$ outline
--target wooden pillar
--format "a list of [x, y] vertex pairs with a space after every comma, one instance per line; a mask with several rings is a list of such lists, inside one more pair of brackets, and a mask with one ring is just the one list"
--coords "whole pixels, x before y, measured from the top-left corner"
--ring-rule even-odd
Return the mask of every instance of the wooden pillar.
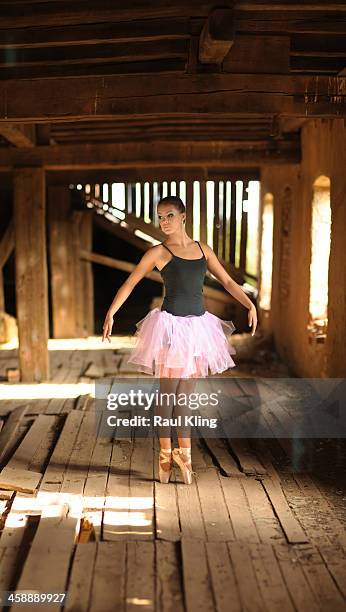
[[75, 297], [75, 269], [74, 260], [79, 254], [75, 252], [73, 241], [71, 196], [68, 186], [53, 185], [48, 188], [48, 212], [49, 252], [53, 330], [53, 338], [72, 338], [77, 336], [77, 317]]
[[25, 382], [40, 382], [49, 380], [49, 361], [48, 344], [49, 330], [48, 295], [45, 217], [45, 173], [43, 168], [31, 167], [29, 168], [16, 168], [14, 172], [14, 205], [15, 239], [16, 304], [19, 341], [18, 351], [21, 380]]
[[92, 214], [90, 210], [84, 211], [73, 211], [71, 224], [72, 230], [73, 250], [75, 254], [73, 261], [74, 287], [75, 317], [76, 322], [75, 333], [76, 337], [86, 337], [94, 333], [94, 297], [93, 286], [92, 263], [80, 259], [79, 254], [81, 249], [89, 251], [92, 251]]
[[[80, 270], [82, 282], [83, 318], [83, 328], [82, 332], [83, 336], [94, 335], [94, 292], [93, 271], [92, 262], [84, 260], [80, 260]], [[93, 214], [90, 210], [82, 211], [82, 216], [80, 222], [80, 248], [92, 252], [93, 250]]]

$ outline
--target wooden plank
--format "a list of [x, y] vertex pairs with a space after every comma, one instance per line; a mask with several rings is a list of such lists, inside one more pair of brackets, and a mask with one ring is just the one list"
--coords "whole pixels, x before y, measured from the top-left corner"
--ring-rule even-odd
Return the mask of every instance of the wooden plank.
[[89, 608], [91, 612], [97, 612], [100, 610], [107, 612], [113, 612], [114, 610], [125, 611], [125, 585], [130, 571], [127, 565], [126, 554], [126, 542], [99, 542], [97, 546], [97, 553], [96, 562], [94, 566], [92, 588]]
[[17, 147], [27, 147], [29, 148], [35, 146], [36, 142], [35, 125], [21, 125], [8, 123], [0, 126], [0, 134], [11, 144]]
[[242, 482], [248, 501], [249, 505], [261, 542], [268, 542], [272, 541], [276, 542], [285, 540], [284, 536], [281, 530], [281, 526], [265, 493], [261, 485], [261, 483], [253, 479], [244, 479]]
[[112, 450], [112, 442], [99, 430], [95, 443], [84, 488], [83, 497], [83, 517], [87, 519], [93, 526], [95, 536], [97, 540], [101, 539], [102, 518], [103, 510], [107, 493], [107, 484], [109, 467]]
[[101, 416], [101, 413], [91, 412], [82, 412], [82, 421], [70, 455], [67, 468], [64, 474], [63, 482], [60, 491], [62, 495], [63, 499], [76, 506], [75, 511], [79, 513], [82, 509], [82, 497], [93, 451], [95, 446], [97, 433]]
[[345, 602], [343, 597], [328, 570], [317, 549], [310, 545], [303, 548], [297, 548], [297, 556], [306, 578], [318, 602], [323, 602], [324, 609], [333, 609], [333, 611], [340, 612], [345, 609]]
[[288, 612], [294, 612], [295, 608], [292, 604], [290, 596], [271, 544], [267, 543], [251, 544], [251, 555], [252, 563], [262, 597], [265, 605], [264, 609], [272, 610], [278, 612], [284, 610]]
[[[40, 523], [36, 532], [18, 582], [16, 586], [17, 590], [32, 589], [45, 592], [61, 593], [65, 591], [65, 586], [68, 574], [70, 559], [73, 549], [79, 524], [79, 518], [68, 516], [68, 504], [57, 506], [48, 506], [43, 508]], [[60, 604], [47, 604], [41, 603], [42, 610], [60, 609]], [[19, 604], [15, 604], [11, 608], [17, 612], [23, 607]], [[37, 604], [28, 604], [27, 609], [32, 610], [37, 609]]]
[[252, 516], [249, 505], [249, 501], [242, 486], [243, 479], [231, 479], [220, 477], [220, 481], [228, 510], [234, 533], [234, 539], [245, 542], [259, 542], [259, 537], [253, 516]]
[[286, 544], [274, 545], [273, 549], [286, 584], [295, 608], [299, 612], [304, 612], [311, 609], [311, 612], [316, 612], [321, 610], [320, 603], [315, 596], [307, 580], [297, 555], [296, 548]]
[[228, 547], [232, 564], [234, 570], [239, 591], [243, 607], [242, 609], [251, 610], [251, 612], [263, 612], [266, 608], [259, 589], [254, 568], [252, 564], [249, 545], [239, 542], [229, 542]]
[[321, 545], [317, 547], [324, 561], [329, 572], [336, 584], [342, 596], [346, 599], [346, 555], [344, 546], [334, 544], [330, 546]]
[[94, 571], [97, 548], [97, 542], [90, 542], [82, 544], [78, 544], [73, 558], [73, 562], [67, 588], [67, 595], [65, 608], [66, 612], [72, 612], [77, 609], [82, 610], [88, 609], [90, 597], [91, 587], [94, 575]]
[[183, 574], [185, 598], [185, 603], [187, 612], [193, 612], [199, 609], [205, 612], [214, 612], [214, 606], [212, 590], [210, 582], [210, 577], [205, 547], [205, 543], [196, 539], [192, 539], [184, 537], [181, 543], [181, 548], [183, 568]]
[[47, 492], [53, 496], [58, 493], [61, 489], [64, 477], [78, 433], [82, 423], [83, 413], [79, 411], [73, 411], [67, 415], [65, 423], [50, 459], [49, 463], [43, 476], [38, 495], [39, 499], [41, 495], [43, 499], [47, 498]]
[[180, 524], [182, 537], [206, 540], [205, 528], [202, 515], [196, 482], [194, 480], [191, 485], [187, 485], [178, 483], [176, 485]]
[[126, 611], [133, 612], [138, 611], [138, 603], [141, 602], [141, 605], [145, 605], [145, 609], [152, 611], [155, 609], [155, 577], [154, 579], [155, 546], [155, 542], [132, 541], [127, 543], [127, 573], [126, 596]]
[[[310, 527], [311, 533], [308, 532], [310, 537], [315, 544], [323, 544], [334, 543], [346, 546], [346, 535], [344, 526], [338, 518], [328, 501], [313, 481], [309, 474], [295, 474], [294, 478], [300, 487], [301, 493], [305, 496], [307, 501], [313, 499], [318, 505], [315, 510], [315, 516]], [[317, 516], [319, 520], [317, 521]]]
[[240, 465], [243, 471], [247, 475], [263, 475], [267, 474], [267, 470], [261, 463], [254, 453], [249, 444], [247, 440], [242, 438], [234, 438], [228, 441], [234, 453], [237, 457]]
[[154, 538], [154, 494], [153, 471], [153, 454], [152, 439], [148, 438], [136, 437], [134, 443], [131, 459], [131, 464], [129, 485], [130, 507], [127, 540], [149, 540]]
[[27, 405], [23, 405], [13, 409], [0, 433], [0, 461], [3, 466], [7, 462], [8, 458], [12, 451], [17, 439], [19, 427], [28, 409], [28, 403]]
[[262, 479], [262, 484], [265, 489], [277, 516], [288, 541], [292, 544], [308, 542], [307, 536], [300, 524], [293, 514], [279, 483], [268, 478]]
[[197, 482], [198, 493], [201, 506], [202, 514], [208, 541], [218, 541], [220, 542], [234, 540], [235, 536], [224, 500], [218, 475], [214, 469], [210, 468], [204, 472], [199, 472]]
[[220, 439], [216, 438], [205, 438], [205, 444], [207, 445], [210, 452], [217, 462], [220, 468], [221, 472], [228, 477], [245, 477], [244, 473], [240, 471], [238, 466], [227, 447], [227, 440]]
[[133, 448], [131, 440], [120, 439], [118, 440], [114, 439], [107, 486], [107, 494], [103, 519], [102, 536], [102, 540], [126, 540], [129, 527], [130, 500], [129, 489], [129, 477], [131, 461], [131, 456]]
[[206, 545], [207, 556], [216, 607], [218, 612], [241, 612], [242, 606], [233, 567], [232, 567], [228, 550], [226, 543], [218, 542], [207, 542]]
[[183, 591], [181, 587], [180, 572], [180, 561], [176, 547], [172, 542], [155, 541], [156, 561], [156, 609], [165, 612], [183, 612], [185, 609]]
[[[32, 425], [25, 437], [4, 469], [0, 472], [0, 487], [6, 489], [10, 489], [28, 492], [33, 492], [36, 488], [42, 477], [42, 473], [31, 469], [31, 467], [39, 467], [35, 463], [35, 454], [41, 455], [40, 447], [47, 442], [43, 439], [47, 436], [50, 436], [50, 430], [54, 427], [56, 422], [54, 417], [43, 415], [39, 415]], [[39, 465], [43, 462], [39, 460]]]

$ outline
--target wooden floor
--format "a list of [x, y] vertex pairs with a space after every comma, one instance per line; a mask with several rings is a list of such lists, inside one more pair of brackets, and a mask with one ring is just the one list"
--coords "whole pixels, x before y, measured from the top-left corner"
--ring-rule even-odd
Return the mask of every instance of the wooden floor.
[[[153, 610], [166, 612], [315, 611], [345, 611], [346, 577], [345, 444], [341, 441], [291, 441], [285, 438], [267, 439], [193, 439], [193, 466], [198, 475], [191, 486], [183, 485], [178, 471], [169, 486], [158, 483], [158, 447], [154, 439], [107, 439], [95, 436], [95, 421], [98, 417], [93, 398], [88, 394], [71, 398], [31, 399], [5, 399], [0, 402], [1, 427], [0, 442], [1, 471], [0, 476], [1, 531], [0, 544], [0, 591], [31, 590], [69, 594], [64, 609], [68, 611]], [[98, 377], [132, 375], [123, 368], [127, 350], [51, 351], [52, 383], [90, 383]], [[15, 352], [1, 351], [0, 374], [4, 375], [7, 367], [16, 367]], [[39, 610], [60, 608], [56, 605], [39, 605]], [[25, 482], [28, 489], [37, 487], [33, 493], [24, 492]], [[18, 603], [11, 610], [24, 609]]]

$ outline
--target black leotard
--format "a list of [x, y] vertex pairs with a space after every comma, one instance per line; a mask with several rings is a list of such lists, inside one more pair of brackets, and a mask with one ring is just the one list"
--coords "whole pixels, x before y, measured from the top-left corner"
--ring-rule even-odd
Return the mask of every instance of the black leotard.
[[184, 259], [173, 254], [167, 246], [161, 243], [172, 255], [172, 259], [168, 262], [160, 272], [164, 282], [165, 290], [165, 295], [161, 309], [177, 316], [186, 316], [191, 315], [200, 316], [205, 313], [203, 301], [203, 285], [207, 267], [207, 262], [202, 249], [198, 241], [194, 241], [199, 245], [202, 253], [202, 257], [198, 259]]

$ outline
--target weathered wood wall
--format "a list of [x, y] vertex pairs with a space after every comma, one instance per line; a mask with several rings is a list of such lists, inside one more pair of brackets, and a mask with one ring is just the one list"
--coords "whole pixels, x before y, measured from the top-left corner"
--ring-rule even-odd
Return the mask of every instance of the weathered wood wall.
[[[345, 343], [346, 323], [346, 265], [345, 250], [346, 216], [345, 196], [346, 188], [346, 130], [344, 119], [315, 119], [307, 122], [302, 129], [302, 162], [300, 166], [278, 166], [268, 171], [264, 167], [262, 171], [261, 196], [268, 192], [274, 195], [274, 242], [272, 304], [269, 326], [272, 330], [279, 351], [298, 375], [309, 377], [344, 377], [346, 373], [346, 347]], [[329, 264], [328, 309], [328, 328], [325, 342], [319, 343], [308, 333], [311, 242], [311, 229], [313, 182], [321, 175], [329, 176], [331, 183], [331, 247]], [[289, 235], [283, 239], [282, 232], [282, 223], [287, 221], [287, 210], [291, 213]]]

